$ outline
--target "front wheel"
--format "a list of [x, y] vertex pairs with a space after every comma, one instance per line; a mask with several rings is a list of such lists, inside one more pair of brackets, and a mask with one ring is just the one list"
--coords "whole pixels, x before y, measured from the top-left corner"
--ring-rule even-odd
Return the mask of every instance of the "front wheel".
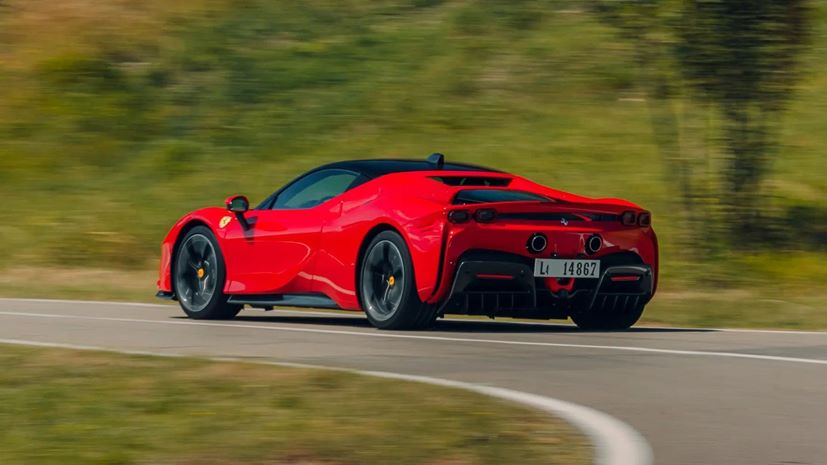
[[198, 226], [189, 231], [181, 242], [175, 259], [173, 287], [180, 305], [188, 317], [195, 319], [232, 319], [241, 310], [241, 306], [227, 303], [228, 297], [223, 292], [226, 274], [224, 261], [216, 239], [209, 228]]
[[360, 278], [360, 301], [370, 323], [377, 328], [401, 330], [410, 329], [419, 329], [432, 325], [436, 317], [437, 307], [422, 302], [419, 298], [416, 288], [411, 256], [403, 238], [394, 231], [385, 231], [378, 234], [368, 245], [361, 261]]

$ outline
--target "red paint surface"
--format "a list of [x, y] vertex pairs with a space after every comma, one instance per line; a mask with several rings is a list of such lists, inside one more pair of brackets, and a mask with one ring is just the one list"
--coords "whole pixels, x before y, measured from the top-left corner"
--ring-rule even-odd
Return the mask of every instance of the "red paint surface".
[[[620, 251], [632, 251], [652, 267], [657, 279], [658, 255], [657, 239], [651, 226], [625, 226], [617, 222], [571, 222], [567, 225], [549, 221], [503, 220], [482, 224], [472, 221], [455, 225], [446, 220], [450, 209], [460, 208], [473, 212], [480, 208], [495, 208], [498, 213], [515, 212], [524, 213], [539, 212], [620, 214], [626, 210], [645, 211], [628, 201], [617, 199], [591, 199], [555, 190], [516, 176], [503, 173], [486, 173], [485, 177], [509, 177], [514, 179], [508, 188], [539, 193], [558, 200], [554, 202], [518, 202], [452, 206], [451, 201], [457, 192], [468, 187], [447, 186], [428, 177], [438, 175], [460, 175], [479, 176], [479, 172], [421, 171], [389, 174], [370, 181], [312, 208], [293, 210], [251, 210], [243, 215], [251, 226], [246, 231], [233, 214], [222, 208], [207, 208], [190, 213], [176, 223], [163, 241], [158, 290], [172, 292], [170, 273], [176, 243], [188, 228], [197, 224], [207, 225], [215, 234], [227, 266], [227, 279], [223, 292], [231, 294], [324, 293], [344, 309], [360, 310], [356, 279], [360, 250], [372, 234], [382, 229], [392, 229], [403, 235], [411, 254], [419, 299], [433, 303], [440, 302], [449, 292], [459, 257], [471, 248], [506, 252], [532, 258], [547, 258], [554, 254], [560, 258], [574, 258], [584, 253], [585, 240], [597, 232], [605, 239], [603, 249], [588, 258], [598, 259], [603, 255]], [[550, 245], [541, 255], [532, 255], [526, 249], [527, 238], [538, 231], [547, 235]], [[223, 229], [218, 226], [225, 216], [234, 217]]]

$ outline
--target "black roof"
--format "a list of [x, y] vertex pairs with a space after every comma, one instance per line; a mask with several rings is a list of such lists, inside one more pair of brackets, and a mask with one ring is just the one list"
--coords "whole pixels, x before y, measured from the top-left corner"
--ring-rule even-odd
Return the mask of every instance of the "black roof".
[[369, 177], [374, 178], [388, 174], [402, 172], [440, 170], [451, 171], [467, 171], [488, 172], [495, 173], [499, 171], [475, 165], [459, 163], [452, 163], [446, 162], [440, 169], [431, 162], [423, 160], [397, 159], [368, 159], [364, 160], [353, 160], [336, 162], [319, 167], [313, 171], [324, 169], [342, 169], [361, 173]]

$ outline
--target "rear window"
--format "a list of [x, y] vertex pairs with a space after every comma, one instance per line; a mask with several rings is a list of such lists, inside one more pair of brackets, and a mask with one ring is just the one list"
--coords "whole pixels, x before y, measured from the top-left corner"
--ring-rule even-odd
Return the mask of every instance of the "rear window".
[[548, 198], [540, 195], [522, 191], [493, 189], [474, 189], [460, 191], [454, 198], [453, 204], [458, 205], [498, 202], [540, 201], [547, 202], [552, 201]]

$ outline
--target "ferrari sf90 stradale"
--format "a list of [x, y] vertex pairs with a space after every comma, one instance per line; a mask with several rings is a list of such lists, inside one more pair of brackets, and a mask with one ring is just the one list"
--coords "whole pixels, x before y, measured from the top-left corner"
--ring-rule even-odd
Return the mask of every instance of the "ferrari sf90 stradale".
[[232, 319], [244, 305], [268, 309], [275, 306], [335, 308], [365, 312], [372, 325], [385, 329], [422, 329], [448, 313], [539, 319], [571, 319], [582, 329], [626, 329], [635, 323], [656, 291], [658, 272], [658, 247], [649, 212], [626, 200], [587, 198], [546, 187], [519, 176], [476, 166], [446, 162], [440, 153], [425, 160], [362, 160], [331, 163], [301, 175], [251, 209], [245, 196], [229, 197], [224, 208], [205, 208], [188, 214], [176, 223], [163, 241], [158, 296], [176, 299], [189, 317], [201, 319]]

